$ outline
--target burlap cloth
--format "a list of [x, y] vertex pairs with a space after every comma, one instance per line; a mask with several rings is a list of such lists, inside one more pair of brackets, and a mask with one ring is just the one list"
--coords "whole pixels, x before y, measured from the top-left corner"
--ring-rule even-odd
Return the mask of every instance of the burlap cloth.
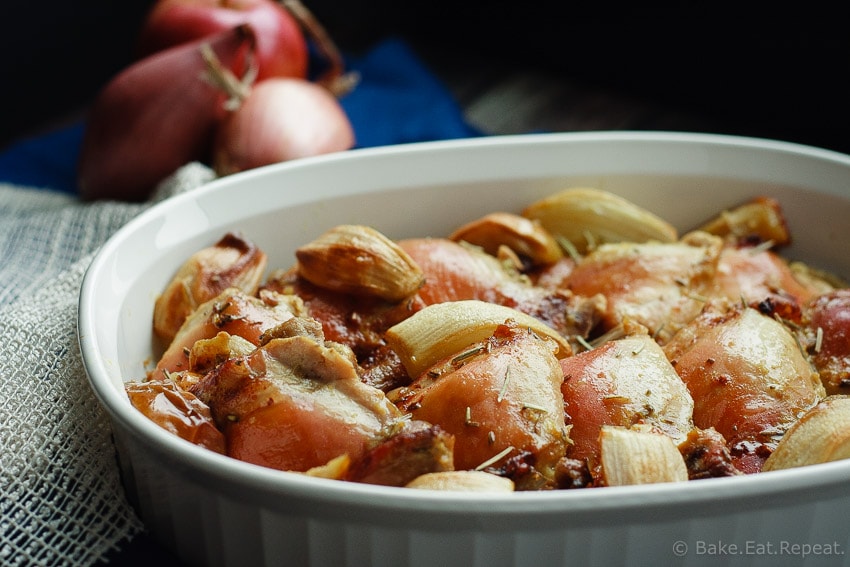
[[88, 384], [80, 356], [76, 330], [78, 299], [83, 276], [96, 251], [117, 229], [157, 201], [194, 188], [214, 178], [211, 170], [199, 164], [188, 164], [160, 186], [149, 203], [135, 204], [116, 202], [82, 203], [70, 195], [34, 189], [0, 185], [0, 566], [92, 565], [142, 531], [142, 524], [126, 500], [120, 482], [108, 419]]

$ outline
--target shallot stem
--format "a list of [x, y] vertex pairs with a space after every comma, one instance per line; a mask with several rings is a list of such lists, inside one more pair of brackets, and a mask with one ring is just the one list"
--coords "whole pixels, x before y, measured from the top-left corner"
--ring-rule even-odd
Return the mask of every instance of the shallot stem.
[[222, 90], [228, 97], [224, 105], [227, 110], [235, 110], [248, 95], [258, 73], [258, 68], [254, 60], [252, 50], [247, 55], [247, 64], [245, 73], [241, 79], [237, 78], [232, 71], [224, 67], [209, 44], [204, 42], [200, 47], [200, 52], [207, 68], [202, 77], [216, 87]]
[[327, 61], [329, 68], [315, 82], [324, 86], [336, 97], [340, 97], [351, 91], [359, 81], [359, 75], [355, 72], [345, 72], [343, 58], [336, 44], [321, 23], [307, 7], [299, 0], [279, 0], [281, 4], [300, 24], [314, 42]]

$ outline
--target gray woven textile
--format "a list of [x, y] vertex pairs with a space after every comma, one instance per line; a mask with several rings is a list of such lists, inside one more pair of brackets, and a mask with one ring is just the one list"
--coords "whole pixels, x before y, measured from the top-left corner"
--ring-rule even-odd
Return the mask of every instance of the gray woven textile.
[[92, 565], [139, 533], [143, 525], [125, 499], [119, 478], [108, 420], [89, 387], [81, 360], [76, 331], [78, 297], [84, 273], [99, 247], [120, 227], [157, 201], [198, 186], [214, 178], [211, 170], [199, 164], [188, 164], [160, 186], [149, 204], [134, 204], [115, 202], [82, 203], [71, 196], [35, 189], [0, 185], [0, 565]]

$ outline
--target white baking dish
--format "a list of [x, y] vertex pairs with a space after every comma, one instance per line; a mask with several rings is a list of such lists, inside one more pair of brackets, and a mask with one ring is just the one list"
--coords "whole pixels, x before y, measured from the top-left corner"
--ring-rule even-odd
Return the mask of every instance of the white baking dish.
[[775, 196], [784, 206], [795, 240], [787, 255], [850, 277], [850, 157], [813, 148], [764, 140], [693, 134], [609, 132], [498, 137], [359, 150], [272, 166], [225, 178], [152, 207], [117, 233], [100, 251], [86, 275], [81, 294], [79, 324], [81, 350], [93, 389], [111, 417], [127, 491], [152, 533], [188, 563], [200, 565], [432, 566], [667, 565], [850, 564], [850, 527], [845, 523], [850, 505], [850, 461], [779, 472], [676, 484], [499, 495], [444, 493], [387, 488], [313, 478], [261, 468], [206, 451], [164, 431], [130, 406], [122, 382], [141, 378], [152, 354], [151, 323], [153, 301], [177, 268], [192, 252], [212, 243], [228, 230], [239, 229], [268, 253], [271, 268], [291, 265], [295, 248], [338, 223], [369, 224], [394, 238], [445, 234], [466, 221], [496, 210], [517, 211], [532, 201], [568, 186], [591, 186], [621, 194], [687, 230], [722, 209], [759, 194]]

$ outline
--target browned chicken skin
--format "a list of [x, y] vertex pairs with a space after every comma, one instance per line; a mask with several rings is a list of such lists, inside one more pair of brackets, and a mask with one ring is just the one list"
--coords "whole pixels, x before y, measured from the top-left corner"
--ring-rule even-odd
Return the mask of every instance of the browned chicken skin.
[[461, 353], [427, 371], [409, 386], [392, 393], [391, 397], [403, 411], [408, 412], [416, 419], [435, 424], [455, 436], [455, 466], [459, 469], [474, 469], [499, 454], [506, 456], [525, 451], [536, 455], [536, 468], [546, 476], [552, 477], [557, 463], [565, 454], [568, 442], [560, 388], [563, 376], [553, 351], [553, 344], [508, 323], [499, 328], [494, 336], [479, 347], [471, 346], [470, 357]]
[[783, 433], [800, 415], [821, 400], [825, 393], [819, 377], [803, 354], [791, 333], [779, 322], [750, 308], [736, 305], [711, 304], [663, 348], [676, 371], [688, 387], [694, 400], [694, 424], [701, 429], [713, 428], [725, 437], [730, 447], [736, 466], [744, 472], [758, 472]]

